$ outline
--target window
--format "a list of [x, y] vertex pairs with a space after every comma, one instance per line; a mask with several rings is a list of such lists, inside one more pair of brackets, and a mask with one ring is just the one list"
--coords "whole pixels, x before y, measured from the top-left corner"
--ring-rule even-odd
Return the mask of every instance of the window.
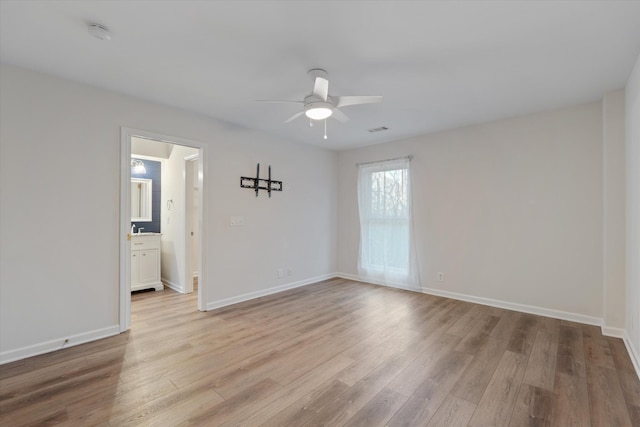
[[361, 276], [386, 284], [415, 286], [417, 281], [413, 250], [412, 235], [411, 200], [409, 158], [359, 165], [358, 188], [358, 199], [361, 231], [359, 259], [359, 272]]

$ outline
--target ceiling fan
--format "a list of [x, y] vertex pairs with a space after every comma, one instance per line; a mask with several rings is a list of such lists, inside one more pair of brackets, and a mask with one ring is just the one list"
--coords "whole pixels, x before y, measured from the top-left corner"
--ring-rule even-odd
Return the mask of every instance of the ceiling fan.
[[333, 96], [329, 95], [329, 88], [328, 73], [323, 69], [315, 68], [308, 71], [309, 76], [314, 80], [313, 91], [305, 97], [303, 101], [271, 100], [262, 100], [259, 102], [282, 103], [295, 103], [303, 105], [303, 109], [286, 120], [284, 123], [289, 123], [296, 119], [304, 114], [310, 119], [310, 126], [312, 126], [314, 121], [324, 121], [325, 132], [324, 139], [327, 139], [326, 126], [326, 120], [331, 117], [343, 123], [350, 119], [338, 108], [355, 105], [382, 102], [383, 96]]

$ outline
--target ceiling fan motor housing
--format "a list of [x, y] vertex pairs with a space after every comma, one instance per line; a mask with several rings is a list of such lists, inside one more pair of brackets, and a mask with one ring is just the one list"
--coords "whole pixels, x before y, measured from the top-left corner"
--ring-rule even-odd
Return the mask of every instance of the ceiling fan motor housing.
[[308, 75], [310, 76], [312, 80], [314, 80], [319, 77], [319, 78], [328, 79], [328, 75], [327, 71], [321, 68], [313, 68], [308, 71]]

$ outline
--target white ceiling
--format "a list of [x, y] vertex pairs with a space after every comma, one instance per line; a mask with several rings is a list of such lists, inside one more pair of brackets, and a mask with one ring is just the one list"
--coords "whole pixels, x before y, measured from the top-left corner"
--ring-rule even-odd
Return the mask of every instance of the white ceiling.
[[[622, 88], [640, 51], [640, 1], [205, 1], [201, 0], [123, 1], [0, 0], [0, 60], [195, 112], [295, 141], [336, 149], [346, 149], [600, 99], [605, 91]], [[328, 141], [323, 140], [321, 126], [310, 128], [303, 118], [289, 124], [282, 123], [300, 108], [294, 104], [261, 104], [256, 99], [301, 99], [313, 89], [306, 70], [316, 67], [329, 71], [330, 95], [383, 95], [384, 103], [346, 107], [342, 110], [353, 120], [345, 124], [330, 119]], [[101, 41], [88, 35], [86, 25], [94, 21], [112, 30], [112, 41]], [[388, 126], [387, 132], [369, 133], [366, 129]]]

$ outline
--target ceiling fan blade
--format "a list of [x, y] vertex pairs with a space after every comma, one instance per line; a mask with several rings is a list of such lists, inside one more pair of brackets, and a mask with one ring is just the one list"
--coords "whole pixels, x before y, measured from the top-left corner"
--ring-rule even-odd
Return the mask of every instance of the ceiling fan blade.
[[304, 111], [302, 111], [295, 114], [285, 121], [284, 123], [289, 123], [296, 119], [297, 118], [304, 114]]
[[332, 117], [341, 122], [344, 123], [350, 120], [343, 112], [336, 108], [334, 108], [332, 114], [331, 118]]
[[271, 103], [291, 103], [304, 104], [304, 102], [302, 101], [281, 100], [256, 100], [256, 102]]
[[378, 103], [382, 102], [383, 96], [339, 96], [334, 99], [336, 107], [342, 107], [346, 106], [363, 104], [374, 103]]
[[326, 102], [328, 98], [328, 85], [329, 83], [327, 79], [320, 77], [316, 77], [314, 84], [314, 86], [313, 93], [321, 98], [322, 98], [322, 100]]

